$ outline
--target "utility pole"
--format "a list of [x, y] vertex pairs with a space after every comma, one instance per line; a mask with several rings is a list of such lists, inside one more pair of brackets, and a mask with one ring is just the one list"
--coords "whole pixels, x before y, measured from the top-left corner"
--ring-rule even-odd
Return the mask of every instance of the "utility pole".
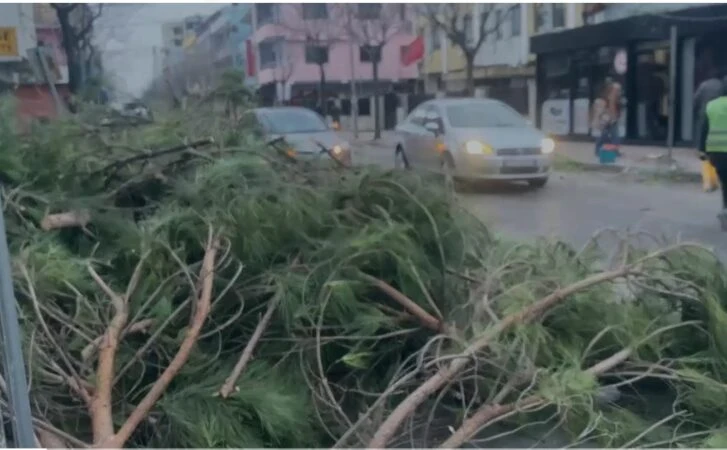
[[2, 206], [0, 203], [0, 324], [2, 340], [0, 348], [3, 355], [4, 378], [7, 385], [7, 396], [9, 401], [10, 415], [13, 432], [15, 448], [36, 448], [26, 377], [25, 364], [22, 349], [22, 340], [17, 310], [17, 304], [14, 294], [12, 281], [10, 260]]
[[351, 98], [351, 112], [353, 132], [354, 139], [358, 139], [358, 105], [356, 89], [356, 71], [355, 69], [354, 42], [352, 30], [352, 14], [350, 8], [348, 11], [349, 39], [351, 79], [350, 78]]
[[668, 160], [670, 165], [673, 164], [673, 150], [675, 138], [676, 91], [677, 89], [676, 83], [677, 73], [677, 53], [678, 41], [677, 26], [673, 24], [670, 29], [670, 59], [669, 72], [670, 76], [669, 93], [669, 105], [668, 128], [667, 142], [668, 152]]

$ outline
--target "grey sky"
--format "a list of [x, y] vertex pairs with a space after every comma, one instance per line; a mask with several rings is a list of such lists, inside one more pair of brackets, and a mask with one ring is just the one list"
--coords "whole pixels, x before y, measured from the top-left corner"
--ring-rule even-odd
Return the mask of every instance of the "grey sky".
[[161, 27], [163, 22], [176, 20], [195, 14], [210, 14], [227, 3], [187, 3], [185, 4], [106, 4], [102, 15], [96, 25], [96, 39], [103, 56], [105, 69], [120, 93], [132, 96], [140, 95], [153, 78], [154, 49], [162, 44]]

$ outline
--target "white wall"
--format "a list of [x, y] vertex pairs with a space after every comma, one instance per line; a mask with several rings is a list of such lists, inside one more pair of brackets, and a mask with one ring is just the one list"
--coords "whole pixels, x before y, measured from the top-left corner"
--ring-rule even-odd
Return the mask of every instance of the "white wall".
[[8, 56], [0, 56], [0, 62], [17, 61], [27, 58], [28, 50], [35, 47], [37, 43], [34, 21], [33, 3], [29, 3], [21, 4], [8, 3], [4, 4], [0, 4], [0, 27], [5, 28], [14, 28], [17, 42], [18, 51], [16, 55]]
[[[502, 36], [500, 40], [495, 40], [495, 34], [489, 34], [486, 41], [482, 44], [475, 57], [475, 66], [507, 65], [516, 66], [527, 64], [529, 49], [529, 41], [527, 21], [527, 16], [528, 4], [520, 4], [520, 32], [519, 36], [512, 36], [511, 20], [508, 17], [502, 25], [501, 30]], [[475, 4], [477, 11], [474, 18], [473, 23], [475, 30], [479, 29], [480, 16], [479, 9], [481, 4]], [[501, 9], [503, 15], [506, 13], [511, 4], [497, 4], [496, 9]], [[494, 10], [489, 16], [488, 20], [494, 22], [496, 14]]]

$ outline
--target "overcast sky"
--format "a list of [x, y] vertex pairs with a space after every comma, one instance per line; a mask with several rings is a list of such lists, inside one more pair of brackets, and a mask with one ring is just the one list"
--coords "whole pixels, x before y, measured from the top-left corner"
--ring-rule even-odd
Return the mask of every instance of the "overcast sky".
[[106, 4], [102, 14], [95, 27], [96, 39], [103, 56], [105, 70], [111, 77], [118, 90], [131, 96], [138, 96], [148, 86], [153, 76], [154, 52], [156, 47], [158, 53], [162, 42], [161, 26], [164, 22], [181, 19], [189, 15], [198, 14], [208, 15], [227, 3], [189, 3], [187, 4]]

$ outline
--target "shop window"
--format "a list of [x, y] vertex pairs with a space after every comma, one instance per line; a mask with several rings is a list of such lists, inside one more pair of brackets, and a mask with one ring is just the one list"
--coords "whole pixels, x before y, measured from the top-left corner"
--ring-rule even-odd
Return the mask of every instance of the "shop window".
[[511, 35], [514, 37], [520, 36], [521, 32], [521, 4], [517, 3], [510, 11], [510, 17]]
[[359, 98], [357, 102], [358, 115], [359, 117], [364, 116], [370, 116], [371, 114], [371, 103], [369, 98]]
[[350, 99], [342, 99], [341, 102], [341, 115], [346, 116], [348, 116], [352, 114], [351, 108], [352, 104]]

